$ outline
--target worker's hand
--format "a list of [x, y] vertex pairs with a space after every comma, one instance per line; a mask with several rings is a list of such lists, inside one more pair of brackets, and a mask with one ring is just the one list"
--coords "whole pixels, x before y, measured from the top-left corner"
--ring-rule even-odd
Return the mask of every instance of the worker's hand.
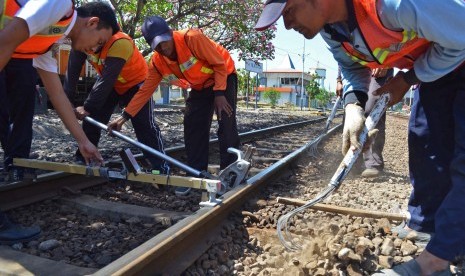
[[228, 104], [227, 100], [225, 96], [215, 96], [214, 102], [215, 110], [218, 120], [221, 120], [222, 112], [226, 112], [224, 113], [229, 117], [231, 117], [233, 113], [233, 109], [229, 103]]
[[372, 77], [376, 78], [380, 78], [386, 76], [387, 73], [389, 69], [380, 68], [376, 68], [372, 70]]
[[115, 130], [120, 131], [122, 127], [127, 120], [122, 116], [119, 116], [119, 117], [112, 121], [108, 124], [108, 130], [111, 134], [111, 130]]
[[[345, 122], [344, 124], [343, 135], [342, 154], [345, 155], [349, 149], [353, 151], [361, 147], [360, 136], [361, 133], [365, 127], [365, 121], [364, 110], [359, 106], [355, 104], [348, 104], [345, 108]], [[379, 131], [378, 129], [373, 129], [368, 132], [366, 141], [362, 148], [362, 152], [369, 150], [371, 145], [374, 141]]]
[[90, 115], [90, 113], [89, 113], [85, 110], [83, 106], [78, 106], [80, 107], [76, 107], [74, 110], [75, 115], [78, 120], [83, 120], [85, 117]]
[[336, 91], [336, 95], [339, 97], [342, 97], [343, 91], [343, 85], [341, 81], [337, 81]]
[[360, 133], [363, 131], [365, 122], [364, 111], [362, 107], [358, 105], [354, 104], [347, 104], [345, 108], [345, 121], [344, 125], [343, 132], [342, 154], [345, 155], [349, 149], [355, 150], [361, 147], [359, 139]]
[[98, 166], [103, 165], [103, 159], [100, 153], [96, 147], [88, 140], [84, 141], [86, 142], [78, 143], [78, 145], [79, 149], [85, 161], [86, 165]]
[[404, 79], [403, 74], [404, 74], [401, 70], [398, 74], [388, 81], [382, 86], [380, 88], [373, 92], [373, 95], [378, 96], [388, 92], [390, 93], [390, 97], [389, 106], [391, 106], [401, 101], [408, 90], [409, 90], [410, 86]]

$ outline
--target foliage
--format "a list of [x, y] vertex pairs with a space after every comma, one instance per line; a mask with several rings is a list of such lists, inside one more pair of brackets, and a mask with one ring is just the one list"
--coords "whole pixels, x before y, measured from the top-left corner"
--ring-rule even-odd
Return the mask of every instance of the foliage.
[[238, 94], [241, 95], [246, 95], [247, 88], [249, 87], [249, 95], [253, 93], [253, 87], [255, 87], [257, 82], [255, 77], [251, 76], [249, 78], [249, 72], [242, 68], [238, 69], [237, 68], [238, 84]]
[[279, 99], [280, 95], [280, 94], [277, 90], [270, 88], [272, 89], [267, 89], [264, 93], [263, 97], [269, 101], [271, 105], [272, 108], [275, 108]]
[[[114, 7], [123, 31], [136, 39], [141, 37], [141, 25], [147, 16], [156, 15], [164, 17], [173, 29], [196, 28], [201, 28], [208, 37], [222, 45], [230, 51], [234, 50], [238, 51], [240, 59], [250, 59], [261, 60], [274, 58], [274, 47], [271, 42], [275, 35], [276, 30], [274, 26], [263, 32], [257, 32], [252, 28], [258, 19], [263, 5], [263, 0], [239, 0], [235, 1], [225, 0], [206, 0], [202, 1], [188, 0], [108, 0]], [[137, 43], [145, 55], [150, 52], [146, 43]]]
[[317, 74], [313, 74], [312, 73], [310, 82], [305, 87], [305, 91], [309, 94], [310, 98], [314, 98], [315, 96], [315, 95], [319, 93], [320, 85], [317, 80], [318, 78]]
[[328, 103], [335, 94], [331, 92], [330, 92], [323, 88], [320, 88], [318, 92], [314, 97], [314, 99], [316, 99], [319, 104], [319, 105], [324, 106]]
[[321, 87], [318, 81], [318, 76], [319, 75], [315, 74], [310, 75], [312, 76], [310, 83], [306, 86], [306, 90], [309, 94], [310, 95], [310, 99], [316, 99], [319, 105], [324, 105], [328, 102], [329, 102], [331, 98], [334, 94], [326, 90], [325, 88]]

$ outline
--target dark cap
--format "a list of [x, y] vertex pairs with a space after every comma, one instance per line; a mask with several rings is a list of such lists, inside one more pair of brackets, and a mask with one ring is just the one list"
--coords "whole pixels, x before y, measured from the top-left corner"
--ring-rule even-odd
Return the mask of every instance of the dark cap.
[[282, 12], [286, 4], [287, 0], [268, 0], [265, 2], [265, 6], [258, 21], [257, 22], [254, 28], [259, 31], [262, 31], [266, 29], [278, 20], [282, 14]]
[[151, 16], [146, 18], [142, 26], [142, 33], [146, 41], [151, 47], [152, 50], [154, 50], [160, 42], [168, 41], [172, 39], [172, 34], [171, 30], [166, 21], [162, 18], [158, 16]]

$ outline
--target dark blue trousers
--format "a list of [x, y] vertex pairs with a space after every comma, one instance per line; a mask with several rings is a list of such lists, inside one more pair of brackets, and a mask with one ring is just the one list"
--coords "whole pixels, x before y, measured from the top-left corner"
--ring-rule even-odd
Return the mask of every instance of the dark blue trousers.
[[32, 65], [32, 59], [20, 59], [12, 58], [0, 73], [0, 139], [1, 145], [4, 151], [4, 169], [11, 165], [14, 157], [24, 158], [28, 158], [30, 153], [32, 140], [32, 126], [35, 103], [37, 74]]
[[[154, 106], [155, 104], [152, 97], [131, 120], [138, 141], [164, 154], [164, 146], [159, 127], [155, 121], [154, 110]], [[138, 90], [140, 85], [137, 85], [128, 90], [124, 95], [118, 95], [114, 89], [100, 110], [95, 113], [90, 115], [92, 118], [104, 124], [108, 123], [113, 112], [116, 106], [125, 107], [130, 101]], [[150, 161], [152, 168], [158, 170], [164, 174], [169, 174], [170, 168], [167, 162], [155, 156], [148, 152], [143, 151], [145, 157]], [[84, 120], [82, 126], [86, 135], [93, 144], [97, 146], [101, 136], [101, 129], [85, 121]], [[82, 156], [78, 149], [75, 155]]]
[[414, 97], [409, 125], [409, 160], [410, 176], [413, 187], [409, 202], [409, 210], [411, 217], [408, 225], [413, 229], [425, 232], [434, 232], [435, 234], [431, 241], [427, 246], [427, 250], [436, 256], [448, 260], [452, 260], [457, 256], [465, 254], [465, 65], [461, 68], [433, 82], [421, 84]]

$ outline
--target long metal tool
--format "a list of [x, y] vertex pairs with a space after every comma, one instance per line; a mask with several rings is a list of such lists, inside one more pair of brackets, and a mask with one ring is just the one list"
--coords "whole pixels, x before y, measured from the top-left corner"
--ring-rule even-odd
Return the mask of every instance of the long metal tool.
[[341, 95], [336, 98], [336, 100], [331, 111], [330, 115], [327, 120], [325, 128], [325, 133], [327, 132], [334, 118], [337, 111], [337, 109], [342, 99]]
[[338, 96], [333, 106], [330, 114], [328, 118], [327, 119], [325, 128], [322, 134], [318, 136], [313, 144], [310, 148], [309, 150], [311, 155], [313, 156], [317, 156], [318, 154], [318, 145], [319, 143], [327, 133], [332, 122], [334, 118], [337, 111], [337, 109], [340, 103], [342, 98], [339, 96]]
[[298, 250], [302, 248], [302, 246], [292, 239], [292, 236], [288, 229], [290, 219], [297, 214], [322, 201], [328, 197], [332, 192], [339, 188], [339, 187], [349, 172], [356, 160], [362, 152], [363, 147], [367, 140], [369, 131], [373, 130], [383, 114], [384, 114], [387, 108], [390, 97], [389, 92], [381, 96], [376, 103], [365, 122], [365, 127], [359, 137], [359, 140], [362, 146], [354, 151], [350, 150], [347, 152], [332, 178], [327, 188], [319, 194], [313, 199], [309, 201], [304, 205], [280, 217], [277, 223], [277, 230], [278, 236], [282, 244], [289, 250]]
[[[200, 171], [193, 168], [173, 158], [150, 147], [131, 138], [124, 135], [116, 130], [111, 130], [111, 134], [139, 148], [150, 153], [157, 157], [166, 161], [195, 176], [203, 178], [216, 179], [211, 174], [205, 171]], [[87, 116], [84, 120], [106, 131], [108, 131], [107, 125], [101, 123], [92, 118]]]

